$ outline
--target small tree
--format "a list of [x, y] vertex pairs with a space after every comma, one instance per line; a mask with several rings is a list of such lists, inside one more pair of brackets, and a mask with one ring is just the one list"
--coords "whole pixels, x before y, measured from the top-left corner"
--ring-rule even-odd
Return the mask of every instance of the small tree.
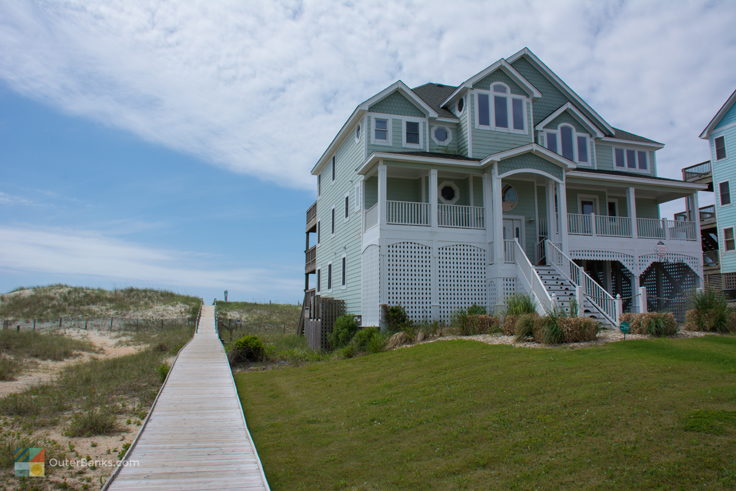
[[334, 324], [333, 329], [329, 336], [328, 340], [332, 349], [336, 349], [344, 346], [348, 344], [358, 330], [358, 325], [353, 315], [345, 315], [337, 318]]

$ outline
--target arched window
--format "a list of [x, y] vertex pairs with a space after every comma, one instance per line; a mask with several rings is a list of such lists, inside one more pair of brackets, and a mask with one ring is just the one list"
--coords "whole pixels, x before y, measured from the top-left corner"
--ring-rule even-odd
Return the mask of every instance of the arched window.
[[561, 152], [562, 156], [572, 161], [575, 160], [573, 140], [574, 140], [574, 130], [571, 126], [567, 125], [561, 125], [559, 128], [560, 133], [561, 147]]
[[490, 91], [479, 90], [476, 95], [476, 123], [478, 127], [517, 132], [526, 132], [526, 122], [525, 97], [513, 94], [507, 85], [497, 81], [490, 86]]
[[569, 124], [560, 124], [557, 129], [548, 129], [544, 131], [545, 145], [548, 149], [563, 156], [564, 157], [581, 165], [589, 166], [593, 163], [591, 155], [592, 151], [589, 134], [578, 132]]

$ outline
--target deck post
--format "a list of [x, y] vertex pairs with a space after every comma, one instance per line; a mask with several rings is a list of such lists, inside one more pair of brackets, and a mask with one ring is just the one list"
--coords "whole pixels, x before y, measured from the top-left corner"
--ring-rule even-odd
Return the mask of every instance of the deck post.
[[638, 238], [638, 223], [636, 211], [635, 192], [635, 187], [627, 187], [627, 204], [628, 214], [630, 218], [631, 222], [631, 235], [634, 239]]
[[566, 186], [564, 181], [557, 183], [557, 193], [558, 199], [557, 199], [559, 215], [559, 236], [561, 245], [561, 249], [565, 254], [569, 254], [568, 233], [568, 218], [567, 205]]
[[547, 184], [546, 188], [547, 208], [547, 238], [553, 243], [557, 241], [557, 221], [555, 218], [555, 189], [554, 182], [550, 180]]
[[640, 313], [646, 313], [648, 312], [647, 301], [647, 292], [646, 287], [639, 287], [639, 302], [640, 306], [639, 309]]
[[386, 222], [386, 215], [387, 183], [387, 170], [383, 161], [380, 161], [378, 165], [378, 180], [377, 199], [378, 227], [383, 227]]
[[438, 226], [438, 170], [433, 168], [429, 173], [429, 191], [430, 213], [430, 225], [432, 229], [436, 229]]
[[492, 184], [492, 216], [494, 260], [495, 264], [504, 264], [505, 260], [504, 251], [503, 222], [501, 179], [498, 174], [498, 162], [493, 164], [491, 184]]

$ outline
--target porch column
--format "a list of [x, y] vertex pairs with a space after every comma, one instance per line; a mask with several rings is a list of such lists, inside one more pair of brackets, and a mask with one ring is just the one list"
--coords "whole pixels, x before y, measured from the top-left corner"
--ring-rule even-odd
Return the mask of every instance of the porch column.
[[378, 165], [378, 178], [377, 201], [378, 224], [380, 228], [386, 224], [386, 213], [387, 205], [386, 207], [387, 191], [387, 170], [383, 161], [380, 161]]
[[632, 238], [638, 238], [638, 225], [636, 209], [635, 196], [635, 187], [627, 187], [627, 204], [628, 212], [631, 222], [631, 232]]
[[503, 224], [502, 193], [501, 179], [498, 175], [498, 162], [493, 164], [491, 181], [492, 189], [492, 207], [493, 221], [492, 219], [493, 235], [494, 263], [498, 264], [503, 264], [505, 260], [504, 253]]
[[[692, 208], [691, 219], [694, 223], [695, 231], [695, 239], [699, 249], [701, 249], [702, 240], [701, 233], [700, 220], [699, 207], [698, 192], [694, 191], [690, 199]], [[701, 260], [701, 265], [700, 270], [696, 272], [700, 277], [699, 283], [696, 288], [704, 288], [704, 279], [703, 264]]]
[[567, 205], [566, 186], [564, 181], [557, 184], [557, 198], [559, 214], [559, 234], [562, 250], [566, 255], [569, 251], [568, 236], [568, 218]]
[[[642, 314], [642, 298], [639, 294], [640, 290], [640, 280], [639, 273], [637, 272], [633, 274], [633, 279], [631, 291], [632, 297], [632, 304], [637, 307], [637, 312]], [[646, 309], [646, 305], [644, 305], [644, 309]]]
[[438, 226], [438, 173], [437, 169], [430, 169], [429, 190], [430, 214], [430, 226], [435, 230]]
[[[490, 171], [485, 171], [482, 176], [482, 196], [484, 212], [484, 227], [486, 231], [487, 242], [492, 241], [492, 230], [493, 225], [492, 216], [493, 209], [491, 192], [492, 184], [492, 176]], [[488, 252], [492, 254], [492, 250]]]
[[555, 217], [555, 187], [553, 181], [549, 181], [546, 186], [547, 212], [547, 231], [548, 239], [553, 243], [557, 241], [557, 225]]

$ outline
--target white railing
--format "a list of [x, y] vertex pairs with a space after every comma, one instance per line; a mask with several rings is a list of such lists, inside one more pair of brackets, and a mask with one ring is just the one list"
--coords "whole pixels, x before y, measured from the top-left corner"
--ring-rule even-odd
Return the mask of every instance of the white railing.
[[666, 226], [661, 219], [645, 218], [637, 218], [637, 226], [638, 236], [641, 238], [664, 239], [666, 238]]
[[527, 290], [536, 303], [538, 313], [543, 315], [550, 312], [554, 311], [556, 302], [548, 292], [538, 273], [530, 261], [517, 238], [512, 241], [506, 241], [506, 243], [511, 242], [518, 271], [520, 277], [523, 281]]
[[430, 203], [386, 200], [386, 223], [394, 225], [414, 225], [429, 226], [430, 207]]
[[372, 206], [365, 211], [364, 229], [367, 230], [372, 227], [377, 225], [378, 221], [378, 207], [377, 203]]
[[677, 240], [687, 240], [692, 241], [696, 240], [696, 233], [695, 222], [689, 221], [666, 220], [666, 226], [668, 237], [668, 239]]
[[593, 215], [593, 222], [595, 226], [594, 233], [600, 236], [621, 237], [631, 237], [631, 221], [629, 217], [610, 216], [602, 215]]
[[546, 259], [547, 263], [559, 271], [562, 275], [576, 286], [582, 287], [583, 295], [588, 298], [604, 317], [616, 327], [618, 326], [618, 319], [620, 310], [620, 299], [616, 299], [603, 288], [580, 267], [554, 244], [548, 240], [545, 242], [546, 252]]
[[515, 257], [515, 240], [504, 240], [504, 262], [512, 264], [516, 262]]
[[458, 205], [438, 204], [438, 225], [444, 227], [479, 229], [484, 228], [484, 210], [482, 207]]
[[590, 214], [584, 214], [568, 213], [568, 230], [571, 235], [593, 235], [593, 230], [591, 216]]

